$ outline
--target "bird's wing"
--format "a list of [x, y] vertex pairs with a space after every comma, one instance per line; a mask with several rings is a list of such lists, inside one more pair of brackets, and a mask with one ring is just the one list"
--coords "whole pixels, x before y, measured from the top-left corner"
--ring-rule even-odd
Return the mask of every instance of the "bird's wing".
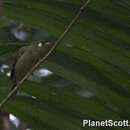
[[26, 48], [24, 47], [23, 47], [19, 49], [16, 54], [14, 59], [14, 63], [13, 61], [11, 72], [10, 79], [13, 80], [15, 76], [15, 66], [18, 60], [23, 54], [24, 53]]

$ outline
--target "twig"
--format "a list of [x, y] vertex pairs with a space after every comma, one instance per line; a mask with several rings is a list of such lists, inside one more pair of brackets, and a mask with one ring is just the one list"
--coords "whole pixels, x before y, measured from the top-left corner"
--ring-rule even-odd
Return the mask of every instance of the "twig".
[[53, 46], [49, 51], [42, 59], [37, 62], [37, 63], [25, 76], [15, 88], [14, 86], [14, 89], [10, 91], [10, 93], [4, 98], [0, 104], [0, 110], [4, 105], [10, 98], [14, 93], [20, 86], [31, 74], [36, 68], [48, 58], [48, 56], [52, 54], [52, 53], [56, 48], [62, 40], [72, 27], [77, 21], [82, 13], [82, 12], [88, 4], [90, 1], [91, 0], [87, 0], [84, 4], [80, 9], [76, 15], [70, 23], [66, 28], [65, 30], [60, 36]]

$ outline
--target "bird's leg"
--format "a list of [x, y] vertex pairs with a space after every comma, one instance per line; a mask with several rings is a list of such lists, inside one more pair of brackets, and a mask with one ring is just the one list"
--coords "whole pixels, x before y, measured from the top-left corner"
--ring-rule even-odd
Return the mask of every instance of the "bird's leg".
[[[12, 97], [11, 95], [11, 99], [15, 99], [15, 98], [17, 95], [18, 89], [16, 89], [14, 88], [18, 87], [17, 88], [21, 85], [20, 84], [19, 82], [16, 82], [12, 85], [11, 90], [12, 92], [13, 91]], [[12, 90], [14, 90], [15, 89], [16, 90], [14, 91]]]

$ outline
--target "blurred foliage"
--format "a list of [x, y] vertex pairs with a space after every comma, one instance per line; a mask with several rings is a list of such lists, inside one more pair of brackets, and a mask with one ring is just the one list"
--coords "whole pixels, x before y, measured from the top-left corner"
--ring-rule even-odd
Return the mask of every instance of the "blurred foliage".
[[[40, 66], [50, 69], [54, 74], [54, 75], [44, 78], [39, 82], [33, 81], [26, 81], [22, 86], [21, 91], [25, 92], [38, 98], [36, 99], [25, 96], [18, 96], [16, 100], [5, 105], [4, 109], [14, 114], [28, 124], [35, 130], [41, 130], [45, 129], [50, 130], [80, 130], [84, 129], [82, 126], [82, 119], [104, 120], [108, 119], [119, 120], [130, 120], [130, 113], [129, 109], [130, 105], [130, 23], [130, 1], [128, 0], [97, 0], [92, 0], [80, 19], [76, 25], [71, 30], [56, 50], [53, 56], [49, 58], [47, 62]], [[75, 15], [83, 3], [78, 0], [21, 0], [5, 0], [4, 7], [4, 12], [6, 17], [16, 22], [24, 24], [31, 28], [37, 29], [44, 32], [48, 35], [57, 38], [64, 31], [65, 27]], [[5, 30], [9, 25], [9, 21], [0, 19], [0, 32], [1, 38], [0, 43], [0, 63], [9, 62], [6, 60], [11, 54], [13, 55], [16, 50], [24, 45], [12, 36], [10, 37]], [[2, 100], [8, 92], [9, 79], [1, 74], [0, 83], [1, 88], [0, 95], [0, 100]], [[2, 38], [3, 33], [2, 29], [6, 32]], [[91, 129], [97, 130], [101, 128], [92, 128]], [[103, 128], [104, 130], [109, 128]], [[110, 128], [115, 129], [119, 128]]]

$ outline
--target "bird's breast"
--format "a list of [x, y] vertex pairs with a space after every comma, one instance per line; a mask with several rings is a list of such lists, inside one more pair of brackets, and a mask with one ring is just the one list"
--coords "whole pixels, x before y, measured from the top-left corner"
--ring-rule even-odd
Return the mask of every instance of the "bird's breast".
[[19, 81], [20, 80], [32, 69], [32, 68], [41, 58], [40, 54], [38, 52], [34, 51], [35, 52], [29, 51], [27, 52], [21, 56], [21, 57], [17, 62], [15, 68], [15, 74]]

